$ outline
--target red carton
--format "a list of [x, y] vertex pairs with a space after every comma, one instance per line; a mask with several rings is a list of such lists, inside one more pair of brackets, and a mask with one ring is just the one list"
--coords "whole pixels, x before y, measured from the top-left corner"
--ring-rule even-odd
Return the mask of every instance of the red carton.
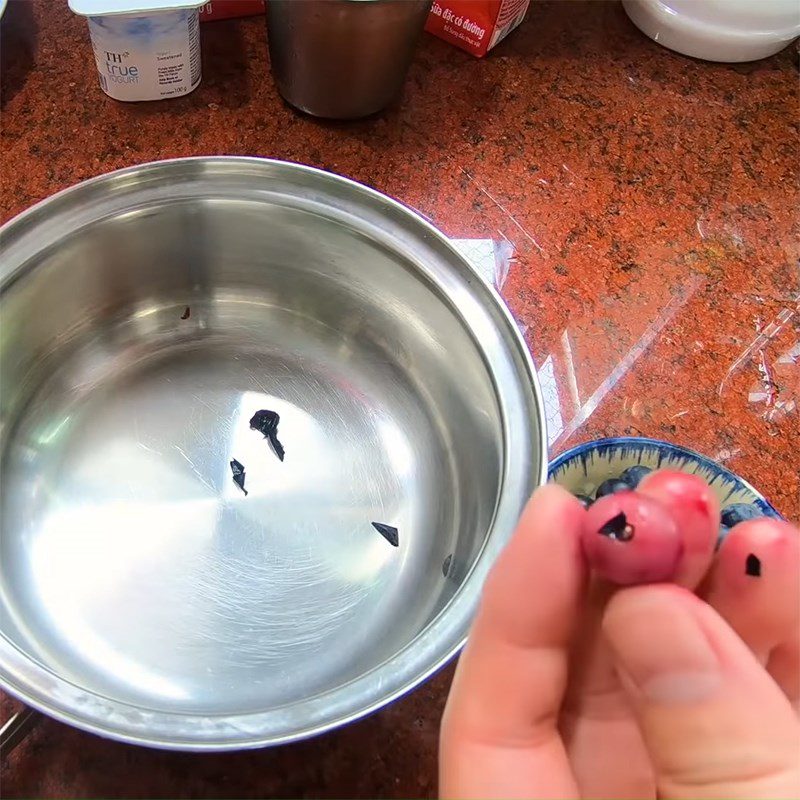
[[211, 21], [229, 18], [265, 14], [265, 0], [212, 0], [201, 7], [199, 17], [201, 22]]
[[482, 57], [523, 21], [531, 0], [434, 0], [425, 28], [429, 32], [478, 57]]

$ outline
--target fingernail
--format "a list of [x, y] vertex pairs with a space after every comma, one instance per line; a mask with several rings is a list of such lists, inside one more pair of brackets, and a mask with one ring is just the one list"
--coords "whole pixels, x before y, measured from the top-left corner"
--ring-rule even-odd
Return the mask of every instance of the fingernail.
[[611, 603], [604, 628], [615, 654], [618, 667], [621, 673], [645, 701], [666, 704], [696, 703], [711, 695], [721, 683], [719, 661], [705, 633], [687, 605], [687, 600], [679, 594], [682, 590], [676, 587], [646, 587], [620, 593]]

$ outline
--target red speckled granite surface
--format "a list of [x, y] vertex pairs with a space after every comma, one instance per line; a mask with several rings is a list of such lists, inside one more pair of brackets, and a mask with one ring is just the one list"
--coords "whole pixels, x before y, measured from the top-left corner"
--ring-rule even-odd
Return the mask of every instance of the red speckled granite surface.
[[[2, 219], [81, 179], [142, 161], [194, 154], [268, 155], [320, 166], [361, 180], [417, 208], [453, 237], [509, 240], [516, 252], [503, 294], [522, 325], [545, 379], [554, 451], [598, 435], [643, 434], [687, 444], [724, 462], [761, 488], [787, 516], [800, 518], [800, 472], [796, 463], [800, 428], [800, 304], [798, 262], [798, 78], [794, 48], [757, 64], [731, 66], [702, 63], [668, 52], [640, 35], [616, 3], [535, 3], [524, 25], [482, 62], [431, 37], [424, 37], [401, 101], [380, 117], [352, 124], [324, 124], [295, 114], [282, 103], [269, 77], [263, 19], [212, 23], [203, 29], [204, 80], [198, 91], [183, 99], [143, 105], [118, 104], [98, 89], [85, 23], [49, 0], [12, 0], [2, 22]], [[436, 792], [436, 728], [451, 674], [447, 669], [409, 697], [341, 731], [299, 745], [243, 754], [194, 756], [145, 750], [105, 741], [47, 720], [1, 765], [4, 797], [430, 796]], [[3, 701], [4, 718], [15, 704]]]

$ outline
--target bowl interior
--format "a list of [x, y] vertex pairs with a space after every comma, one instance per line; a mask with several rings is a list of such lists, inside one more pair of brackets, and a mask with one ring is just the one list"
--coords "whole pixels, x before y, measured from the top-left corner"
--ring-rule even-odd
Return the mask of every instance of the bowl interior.
[[[497, 511], [505, 465], [503, 415], [485, 354], [457, 308], [411, 257], [335, 213], [272, 194], [237, 198], [212, 196], [153, 199], [88, 220], [31, 255], [2, 295], [2, 517], [0, 531], [3, 635], [22, 653], [80, 689], [155, 712], [230, 714], [270, 711], [344, 686], [402, 653], [447, 606], [484, 547]], [[280, 413], [278, 433], [286, 452], [283, 463], [248, 420], [262, 408]], [[370, 523], [396, 526], [400, 545], [394, 548]], [[232, 480], [232, 459], [244, 465], [246, 494]], [[352, 699], [348, 714], [374, 697]], [[284, 735], [298, 721], [282, 720]]]

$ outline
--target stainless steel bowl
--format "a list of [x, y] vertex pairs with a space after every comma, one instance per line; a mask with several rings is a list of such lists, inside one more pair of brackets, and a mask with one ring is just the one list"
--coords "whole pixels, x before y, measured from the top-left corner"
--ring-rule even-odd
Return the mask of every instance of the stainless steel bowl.
[[[350, 181], [306, 167], [257, 159], [201, 158], [143, 165], [94, 179], [48, 199], [3, 227], [0, 296], [0, 440], [2, 462], [0, 683], [25, 702], [78, 727], [130, 742], [194, 750], [245, 748], [297, 739], [340, 725], [395, 699], [435, 670], [460, 648], [484, 578], [533, 487], [546, 478], [542, 406], [527, 350], [502, 303], [439, 232], [397, 202]], [[283, 463], [247, 421], [260, 408], [279, 412]], [[373, 521], [398, 527], [397, 549], [371, 526]], [[247, 495], [232, 481], [231, 459], [245, 465]]]

